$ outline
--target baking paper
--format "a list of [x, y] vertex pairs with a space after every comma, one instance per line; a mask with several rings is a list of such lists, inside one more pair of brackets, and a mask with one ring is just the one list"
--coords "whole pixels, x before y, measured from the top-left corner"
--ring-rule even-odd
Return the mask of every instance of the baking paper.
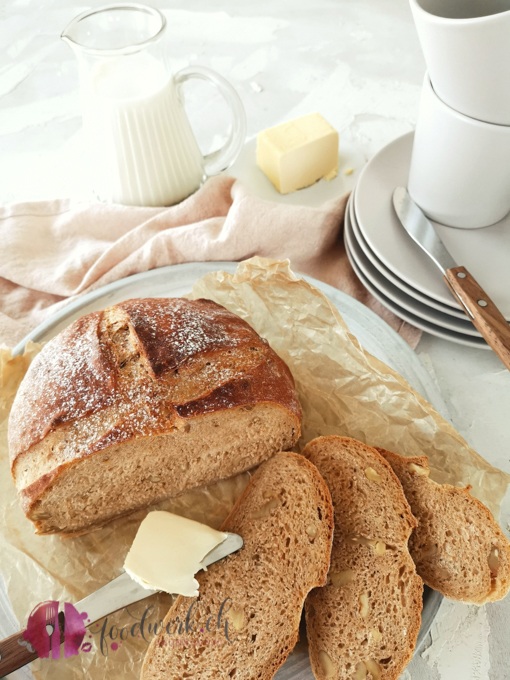
[[[510, 476], [496, 469], [471, 449], [453, 427], [397, 374], [380, 361], [364, 352], [357, 339], [350, 334], [339, 312], [320, 291], [291, 272], [288, 262], [254, 258], [240, 264], [235, 274], [217, 272], [204, 276], [194, 287], [190, 296], [211, 298], [247, 320], [287, 362], [295, 378], [304, 412], [303, 430], [298, 449], [316, 435], [345, 434], [404, 455], [429, 455], [433, 480], [459, 485], [472, 485], [472, 493], [488, 505], [497, 516]], [[76, 602], [118, 575], [145, 510], [115, 521], [89, 535], [64, 539], [58, 536], [37, 536], [20, 509], [10, 474], [4, 421], [0, 428], [0, 573], [15, 614], [23, 627], [34, 605], [49, 599]], [[172, 598], [159, 594], [94, 624], [86, 635], [80, 654], [66, 659], [36, 660], [31, 667], [37, 680], [119, 679], [130, 680], [139, 677], [143, 656], [157, 624], [165, 614]], [[249, 472], [156, 506], [218, 527], [249, 480]], [[0, 414], [6, 415], [16, 388], [37, 348], [31, 345], [24, 357], [12, 357], [8, 351], [0, 352]], [[278, 677], [286, 677], [284, 666]]]

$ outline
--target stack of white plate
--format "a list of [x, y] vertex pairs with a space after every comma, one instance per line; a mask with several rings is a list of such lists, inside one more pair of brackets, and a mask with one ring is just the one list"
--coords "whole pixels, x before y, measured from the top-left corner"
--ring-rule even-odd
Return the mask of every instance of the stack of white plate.
[[[461, 344], [483, 348], [488, 347], [450, 292], [439, 270], [412, 240], [400, 223], [393, 209], [392, 194], [396, 186], [406, 186], [411, 156], [413, 137], [412, 132], [395, 140], [374, 156], [364, 168], [349, 201], [345, 223], [345, 243], [350, 262], [363, 284], [378, 300], [402, 319], [430, 333]], [[486, 228], [465, 230], [434, 224], [438, 234], [456, 262], [468, 269], [496, 304], [506, 319], [510, 322], [510, 216], [497, 224]]]

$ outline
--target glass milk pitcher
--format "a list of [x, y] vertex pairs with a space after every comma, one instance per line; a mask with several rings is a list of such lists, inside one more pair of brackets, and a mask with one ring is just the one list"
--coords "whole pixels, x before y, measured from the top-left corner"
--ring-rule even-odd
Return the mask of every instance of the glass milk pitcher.
[[[164, 206], [176, 203], [193, 193], [207, 177], [225, 170], [234, 162], [245, 140], [246, 118], [243, 106], [236, 92], [226, 80], [212, 70], [202, 67], [185, 68], [174, 75], [169, 71], [165, 57], [163, 41], [166, 25], [165, 16], [155, 8], [138, 4], [124, 4], [107, 6], [79, 14], [64, 30], [61, 36], [72, 48], [79, 62], [85, 151], [90, 157], [90, 168], [94, 192], [100, 200], [131, 205]], [[233, 113], [226, 143], [215, 152], [204, 156], [200, 150], [184, 109], [180, 89], [182, 84], [192, 78], [210, 80], [219, 90]]]

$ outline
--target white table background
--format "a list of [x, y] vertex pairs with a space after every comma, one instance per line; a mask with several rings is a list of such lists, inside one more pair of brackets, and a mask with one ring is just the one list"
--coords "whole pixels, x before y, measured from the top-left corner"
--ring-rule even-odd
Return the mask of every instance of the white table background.
[[[168, 20], [168, 46], [174, 71], [189, 64], [204, 64], [221, 72], [238, 90], [248, 114], [248, 135], [299, 114], [319, 110], [341, 133], [341, 167], [335, 187], [344, 192], [352, 188], [364, 163], [385, 144], [414, 127], [425, 67], [407, 0], [225, 0], [221, 2], [153, 0], [151, 4], [163, 10]], [[85, 4], [67, 0], [1, 0], [0, 5], [0, 202], [79, 196], [82, 188], [78, 169], [81, 125], [77, 69], [73, 54], [58, 37], [66, 24], [82, 10], [107, 3], [95, 0]], [[456, 428], [481, 455], [510, 473], [510, 374], [492, 353], [457, 345], [424, 333], [416, 352], [440, 389]], [[499, 603], [480, 608], [444, 602], [432, 631], [432, 642], [426, 651], [414, 659], [404, 677], [418, 680], [509, 680], [510, 599]], [[220, 134], [222, 109], [218, 102], [202, 104], [209, 93], [199, 90], [189, 95], [190, 114], [201, 142], [210, 137], [209, 124]], [[501, 520], [507, 534], [510, 528], [507, 500]], [[352, 176], [342, 173], [348, 167], [355, 168]]]

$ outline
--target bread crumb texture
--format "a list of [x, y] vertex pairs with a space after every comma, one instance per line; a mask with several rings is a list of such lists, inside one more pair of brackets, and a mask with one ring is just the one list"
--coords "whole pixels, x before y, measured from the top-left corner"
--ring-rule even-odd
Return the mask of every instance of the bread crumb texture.
[[39, 533], [79, 533], [101, 525], [113, 518], [178, 494], [182, 491], [234, 475], [256, 465], [278, 451], [290, 449], [300, 436], [301, 410], [291, 373], [286, 365], [246, 322], [210, 300], [154, 298], [130, 300], [110, 308], [81, 317], [48, 343], [32, 363], [16, 395], [9, 421], [9, 446], [12, 470], [26, 515], [34, 522]]
[[238, 552], [213, 565], [197, 575], [200, 585], [198, 598], [178, 598], [163, 622], [163, 630], [151, 643], [146, 655], [141, 676], [143, 680], [180, 680], [184, 678], [219, 679], [268, 679], [273, 677], [297, 642], [299, 625], [304, 601], [310, 590], [325, 583], [329, 565], [333, 528], [333, 509], [328, 488], [315, 467], [299, 454], [279, 453], [258, 468], [246, 489], [223, 526], [223, 530], [239, 533], [244, 538], [244, 547]]
[[449, 598], [479, 605], [501, 599], [507, 595], [510, 589], [510, 543], [487, 507], [469, 493], [470, 489], [438, 484], [429, 478], [429, 465], [427, 457], [404, 457], [382, 449], [377, 449], [391, 465], [399, 479], [418, 524], [411, 536], [409, 546], [419, 574], [427, 585]]
[[306, 446], [303, 453], [319, 469], [332, 494], [335, 528], [330, 570], [326, 586], [312, 591], [306, 602], [306, 623], [311, 665], [316, 679], [360, 680], [398, 679], [413, 655], [421, 622], [423, 586], [407, 547], [410, 534], [416, 523], [399, 482], [390, 466], [376, 450], [350, 438], [330, 436], [316, 438]]

